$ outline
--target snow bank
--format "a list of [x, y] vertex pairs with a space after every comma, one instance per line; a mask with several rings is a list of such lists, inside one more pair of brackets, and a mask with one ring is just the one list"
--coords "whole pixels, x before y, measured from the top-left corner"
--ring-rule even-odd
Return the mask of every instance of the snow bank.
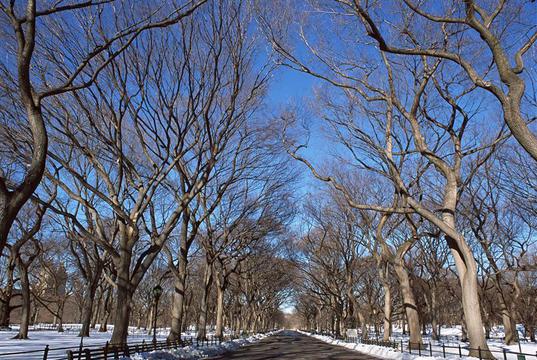
[[[24, 360], [42, 360], [45, 347], [49, 344], [49, 358], [65, 358], [66, 354], [66, 348], [71, 348], [73, 351], [79, 348], [81, 339], [78, 335], [79, 330], [60, 333], [52, 330], [29, 331], [29, 339], [21, 340], [16, 340], [12, 338], [18, 333], [13, 329], [9, 331], [0, 331], [0, 359], [13, 359], [20, 358], [24, 356]], [[106, 342], [110, 340], [111, 336], [111, 331], [102, 333], [92, 329], [90, 337], [83, 338], [83, 347], [99, 347], [104, 346]], [[134, 343], [140, 343], [144, 340], [150, 344], [152, 340], [152, 334], [148, 334], [148, 331], [139, 330], [135, 333], [129, 331], [128, 341]], [[23, 351], [33, 351], [33, 353], [22, 355], [7, 357], [6, 353], [20, 352]], [[157, 340], [161, 341], [166, 339], [167, 333], [157, 333]]]
[[445, 358], [441, 357], [420, 356], [407, 353], [402, 353], [391, 348], [374, 345], [350, 343], [340, 340], [336, 340], [328, 336], [310, 334], [305, 332], [300, 332], [327, 343], [344, 347], [351, 350], [357, 351], [361, 353], [370, 355], [378, 358], [398, 360], [447, 360], [475, 360], [478, 358], [468, 357], [459, 358], [458, 356], [449, 356]]
[[235, 350], [239, 347], [254, 343], [270, 335], [274, 334], [274, 332], [263, 334], [258, 334], [245, 338], [237, 339], [224, 342], [218, 345], [212, 345], [200, 347], [191, 346], [183, 347], [183, 348], [149, 352], [136, 354], [126, 359], [137, 360], [168, 360], [187, 359], [192, 360], [219, 355], [226, 352]]

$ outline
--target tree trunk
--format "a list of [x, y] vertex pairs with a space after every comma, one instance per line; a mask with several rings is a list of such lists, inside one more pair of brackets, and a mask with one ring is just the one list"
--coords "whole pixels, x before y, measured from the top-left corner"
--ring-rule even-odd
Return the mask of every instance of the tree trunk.
[[357, 310], [359, 311], [356, 311], [358, 323], [359, 321], [361, 328], [361, 334], [362, 338], [367, 338], [368, 336], [368, 328], [366, 319], [362, 311], [361, 310]]
[[34, 308], [33, 313], [30, 319], [30, 322], [33, 326], [33, 324], [37, 324], [39, 320], [40, 310], [39, 304], [35, 303], [34, 304]]
[[149, 312], [146, 314], [145, 325], [144, 327], [147, 331], [148, 329], [148, 334], [151, 334], [152, 326], [153, 325], [154, 313], [155, 308], [154, 306], [150, 306]]
[[511, 312], [510, 312], [506, 307], [502, 309], [502, 319], [504, 327], [505, 338], [504, 341], [506, 345], [511, 345], [515, 344], [517, 339], [516, 334], [516, 324]]
[[10, 322], [10, 316], [11, 310], [10, 305], [11, 295], [5, 294], [0, 301], [0, 329], [5, 329], [9, 328]]
[[334, 317], [334, 321], [333, 330], [335, 333], [336, 337], [337, 337], [341, 336], [340, 329], [340, 322], [341, 320], [339, 315], [335, 315]]
[[242, 325], [241, 317], [242, 317], [239, 309], [237, 309], [236, 312], [234, 330], [234, 336], [237, 337], [240, 335], [241, 329], [241, 323]]
[[[482, 350], [481, 355], [487, 358], [493, 358], [489, 351], [484, 331], [478, 292], [479, 287], [477, 279], [477, 266], [471, 250], [466, 243], [461, 249], [450, 248], [455, 261], [461, 287], [462, 299], [462, 304], [467, 333], [470, 341], [470, 348], [475, 349], [470, 351], [469, 356], [475, 357], [479, 357], [478, 347]], [[454, 242], [452, 240], [447, 242]]]
[[174, 284], [174, 289], [172, 301], [172, 309], [171, 313], [172, 317], [170, 331], [167, 339], [171, 341], [181, 340], [181, 333], [183, 325], [184, 310], [186, 290], [186, 284], [189, 246], [188, 231], [189, 217], [187, 211], [183, 215], [181, 229], [181, 235], [179, 255], [177, 273], [174, 273], [175, 277]]
[[224, 328], [223, 324], [224, 308], [224, 297], [225, 289], [223, 285], [217, 280], [217, 298], [216, 321], [215, 337], [219, 338], [223, 337], [223, 332]]
[[[316, 330], [317, 332], [321, 332], [322, 330], [322, 309], [320, 306], [316, 306], [316, 316], [315, 314]], [[357, 315], [358, 317], [360, 312], [356, 311]], [[354, 309], [357, 310], [356, 308]]]
[[197, 338], [201, 340], [205, 340], [206, 338], [207, 317], [208, 313], [208, 298], [210, 293], [210, 289], [213, 280], [212, 267], [211, 263], [207, 263], [205, 268], [203, 293], [201, 299], [200, 310], [200, 314], [198, 324], [198, 331]]
[[21, 316], [19, 333], [13, 338], [17, 339], [28, 339], [28, 330], [30, 322], [31, 301], [30, 294], [30, 285], [27, 266], [23, 263], [22, 259], [18, 258], [17, 261], [17, 266], [19, 270], [21, 289], [22, 300], [21, 309]]
[[436, 286], [431, 287], [431, 301], [430, 310], [431, 321], [432, 331], [432, 340], [439, 340], [440, 335], [438, 329], [439, 331], [437, 308], [437, 303]]
[[94, 299], [95, 292], [91, 293], [88, 288], [85, 296], [83, 309], [82, 310], [82, 326], [78, 336], [81, 337], [86, 337], [90, 336], [90, 327], [92, 319], [92, 313], [93, 309]]
[[[97, 316], [93, 317], [95, 298], [98, 288], [99, 282], [101, 278], [103, 269], [102, 265], [97, 265], [94, 270], [93, 274], [88, 279], [88, 286], [83, 303], [83, 307], [81, 315], [82, 321], [82, 327], [79, 334], [80, 337], [84, 336], [85, 337], [89, 336], [90, 332], [90, 327], [92, 327], [92, 317], [94, 320]], [[102, 298], [102, 292], [98, 301], [98, 307], [99, 307], [101, 298]], [[97, 308], [95, 312], [98, 313], [99, 309]], [[93, 329], [94, 327], [95, 321], [93, 321]]]
[[114, 328], [112, 336], [110, 342], [113, 344], [124, 344], [127, 342], [129, 322], [130, 318], [132, 295], [131, 291], [127, 288], [118, 286], [117, 293], [116, 303], [115, 307]]
[[100, 321], [99, 332], [107, 332], [107, 326], [110, 315], [110, 311], [111, 303], [110, 305], [111, 297], [111, 289], [110, 289], [109, 289], [103, 291], [106, 291], [106, 295], [102, 295], [104, 296], [102, 313]]
[[404, 252], [400, 252], [394, 259], [394, 269], [398, 279], [403, 299], [403, 304], [409, 329], [410, 336], [409, 341], [416, 346], [422, 343], [422, 337], [420, 331], [420, 323], [419, 316], [415, 299], [411, 286], [409, 276], [404, 264]]
[[92, 318], [90, 328], [95, 330], [96, 326], [96, 325], [99, 320], [101, 316], [101, 312], [103, 308], [103, 295], [104, 297], [103, 290], [99, 291], [99, 296], [96, 305], [96, 309], [92, 313]]
[[535, 330], [536, 330], [534, 326], [528, 326], [528, 330], [531, 343], [532, 342], [536, 342]]
[[98, 332], [107, 332], [107, 326], [110, 315], [110, 312], [107, 311], [103, 311], [103, 312], [100, 323]]
[[0, 299], [0, 329], [5, 328], [9, 328], [10, 322], [10, 316], [12, 308], [11, 305], [11, 301], [13, 294], [13, 288], [14, 282], [13, 278], [14, 276], [15, 260], [12, 253], [10, 251], [10, 256], [8, 260], [8, 264], [6, 274], [5, 276], [7, 281], [5, 288], [2, 291], [2, 295]]
[[185, 296], [186, 287], [187, 267], [186, 253], [185, 256], [181, 256], [179, 263], [179, 276], [174, 279], [174, 291], [172, 301], [171, 317], [172, 315], [170, 332], [168, 336], [168, 340], [173, 341], [180, 340], [184, 314]]
[[58, 332], [64, 332], [63, 323], [63, 316], [65, 301], [65, 299], [62, 299], [58, 305], [58, 318], [59, 322], [58, 323]]
[[463, 318], [463, 322], [461, 326], [461, 341], [464, 342], [468, 342], [468, 336], [466, 327], [466, 323]]
[[128, 272], [120, 274], [118, 272], [118, 278], [119, 280], [117, 288], [117, 293], [115, 301], [114, 320], [114, 327], [110, 343], [115, 344], [125, 344], [127, 341], [131, 309], [132, 296], [132, 292], [130, 288], [130, 283], [128, 283]]
[[[387, 280], [387, 269], [384, 271], [380, 271], [384, 274], [381, 279], [384, 291], [384, 306], [383, 310], [384, 314], [384, 324], [383, 341], [388, 341], [392, 333], [392, 327], [391, 314], [392, 310], [391, 291], [389, 283]], [[387, 263], [385, 266], [387, 267]]]
[[[4, 186], [0, 186], [0, 254], [4, 254], [4, 249], [7, 243], [9, 233], [17, 215], [20, 210], [32, 195], [39, 184], [44, 173], [48, 143], [48, 137], [41, 111], [41, 104], [37, 105], [33, 96], [33, 90], [30, 81], [30, 70], [31, 52], [27, 59], [19, 59], [18, 63], [19, 73], [19, 88], [22, 102], [25, 108], [27, 116], [29, 128], [32, 135], [32, 149], [31, 160], [25, 176], [15, 190], [10, 191]], [[34, 41], [33, 36], [25, 40], [29, 43]], [[1, 181], [3, 185], [6, 180], [2, 176]]]
[[479, 357], [479, 353], [478, 349], [481, 349], [481, 355], [487, 358], [493, 358], [490, 352], [484, 335], [482, 318], [478, 292], [479, 288], [477, 278], [477, 265], [472, 250], [466, 241], [463, 235], [456, 230], [457, 228], [455, 218], [459, 194], [458, 185], [459, 181], [458, 176], [455, 171], [447, 171], [446, 169], [444, 173], [446, 180], [443, 203], [442, 218], [440, 219], [432, 213], [424, 208], [412, 198], [407, 198], [409, 205], [415, 209], [417, 213], [421, 215], [432, 223], [440, 228], [444, 234], [446, 242], [449, 247], [455, 263], [461, 288], [462, 300], [462, 305], [466, 327], [470, 341], [470, 348], [475, 349], [469, 352], [469, 356], [474, 357]]

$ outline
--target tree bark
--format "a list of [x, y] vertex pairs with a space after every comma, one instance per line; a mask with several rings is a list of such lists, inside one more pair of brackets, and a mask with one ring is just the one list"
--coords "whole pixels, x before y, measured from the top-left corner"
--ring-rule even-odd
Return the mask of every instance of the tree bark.
[[[133, 291], [130, 276], [131, 255], [127, 244], [122, 244], [123, 251], [120, 251], [121, 257], [116, 268], [117, 274], [116, 280], [117, 284], [114, 314], [114, 328], [110, 342], [113, 344], [124, 344], [127, 342], [128, 328], [130, 320]], [[121, 241], [126, 243], [126, 239]]]
[[532, 342], [536, 342], [536, 338], [535, 334], [536, 330], [534, 326], [528, 326], [528, 330], [531, 343]]
[[10, 315], [11, 311], [10, 304], [11, 296], [7, 297], [7, 296], [0, 299], [0, 329], [5, 329], [9, 328], [10, 322]]
[[356, 313], [359, 324], [360, 322], [361, 330], [361, 334], [362, 338], [367, 338], [369, 334], [368, 333], [368, 325], [365, 317], [362, 311], [360, 310], [359, 309]]
[[435, 340], [439, 340], [440, 335], [438, 329], [439, 331], [437, 308], [437, 296], [436, 291], [437, 291], [435, 286], [433, 286], [431, 290], [431, 309], [430, 313], [431, 317], [432, 335], [432, 339]]
[[82, 326], [78, 336], [81, 337], [86, 337], [90, 336], [90, 328], [92, 319], [95, 291], [91, 292], [89, 288], [85, 295], [84, 304], [82, 311]]
[[184, 309], [186, 285], [187, 269], [187, 256], [182, 247], [179, 261], [178, 272], [179, 272], [174, 281], [174, 290], [172, 304], [172, 309], [171, 313], [172, 317], [170, 332], [168, 336], [168, 340], [173, 341], [180, 340], [184, 314]]
[[384, 315], [384, 324], [383, 341], [388, 341], [392, 333], [392, 322], [391, 318], [392, 308], [391, 292], [390, 285], [388, 279], [388, 266], [387, 262], [383, 262], [379, 269], [379, 273], [381, 280], [384, 292], [384, 305], [383, 309]]
[[469, 356], [475, 357], [479, 357], [479, 353], [478, 349], [481, 349], [481, 356], [487, 358], [493, 358], [489, 351], [484, 332], [484, 326], [481, 313], [481, 307], [479, 301], [479, 285], [477, 279], [477, 265], [472, 250], [463, 236], [456, 229], [455, 217], [458, 194], [457, 179], [455, 175], [451, 172], [446, 175], [446, 182], [444, 193], [444, 210], [440, 219], [424, 208], [412, 198], [407, 199], [408, 202], [418, 213], [438, 227], [445, 234], [445, 238], [455, 263], [461, 288], [463, 312], [471, 348], [476, 350], [470, 350]]
[[99, 291], [99, 296], [97, 300], [95, 311], [92, 312], [92, 318], [90, 326], [91, 329], [95, 329], [99, 318], [100, 318], [103, 305], [103, 291]]
[[106, 289], [102, 291], [106, 291], [106, 295], [103, 295], [103, 307], [101, 315], [100, 323], [98, 332], [107, 332], [107, 326], [110, 315], [111, 299], [111, 289]]
[[234, 336], [236, 337], [240, 336], [242, 321], [242, 316], [240, 310], [237, 305], [236, 315], [235, 317], [234, 332]]
[[[455, 261], [461, 287], [462, 303], [467, 334], [470, 341], [470, 347], [477, 350], [470, 350], [469, 356], [479, 357], [478, 347], [483, 350], [481, 355], [490, 359], [492, 355], [488, 351], [488, 347], [484, 331], [484, 326], [482, 318], [478, 292], [479, 292], [479, 285], [477, 279], [477, 266], [472, 251], [464, 241], [460, 241], [455, 245], [455, 241], [447, 236], [448, 245], [449, 243], [451, 252]], [[455, 224], [453, 219], [453, 229]]]
[[404, 265], [404, 261], [401, 256], [395, 256], [394, 267], [399, 283], [403, 299], [403, 304], [408, 324], [410, 335], [409, 341], [417, 346], [422, 343], [422, 337], [420, 331], [420, 323], [418, 311], [414, 295], [411, 286], [409, 277], [406, 269]]
[[204, 277], [204, 282], [203, 291], [201, 299], [200, 310], [200, 315], [198, 323], [198, 331], [197, 338], [201, 340], [205, 340], [206, 338], [207, 317], [208, 313], [208, 299], [210, 292], [210, 288], [213, 282], [212, 265], [209, 263], [207, 263], [205, 268]]
[[114, 313], [114, 328], [110, 343], [115, 344], [125, 344], [127, 341], [131, 310], [132, 293], [128, 286], [120, 286], [118, 284], [116, 301]]
[[222, 285], [218, 279], [217, 282], [217, 300], [216, 319], [216, 323], [215, 336], [220, 339], [223, 335], [224, 325], [223, 327], [224, 305], [224, 297], [225, 289], [223, 285], [223, 283]]
[[148, 334], [151, 334], [153, 321], [154, 317], [154, 312], [155, 308], [154, 306], [150, 306], [150, 310], [149, 311], [146, 315], [145, 324], [144, 329], [148, 330]]
[[4, 289], [2, 289], [2, 294], [0, 298], [0, 329], [5, 328], [9, 328], [10, 322], [10, 317], [12, 309], [11, 305], [11, 301], [13, 294], [13, 274], [15, 265], [15, 261], [13, 259], [10, 254], [10, 258], [8, 260], [8, 264], [6, 273], [7, 283]]
[[[48, 138], [41, 111], [41, 106], [39, 102], [36, 103], [33, 97], [33, 91], [30, 80], [30, 65], [34, 42], [32, 33], [22, 46], [19, 43], [18, 76], [19, 86], [21, 94], [21, 99], [26, 111], [28, 121], [32, 136], [32, 155], [28, 170], [22, 182], [13, 191], [9, 191], [6, 185], [4, 177], [0, 177], [0, 254], [2, 253], [7, 242], [9, 232], [19, 211], [32, 195], [39, 184], [44, 173], [46, 157], [48, 146]], [[30, 21], [31, 25], [35, 27], [35, 19]]]
[[510, 345], [515, 344], [517, 340], [516, 333], [516, 324], [512, 313], [507, 307], [503, 306], [502, 309], [502, 318], [504, 329], [505, 337], [504, 341], [506, 345]]
[[174, 284], [174, 289], [172, 301], [172, 309], [171, 313], [172, 317], [170, 331], [167, 339], [171, 341], [176, 341], [181, 339], [181, 333], [183, 325], [186, 285], [188, 258], [188, 252], [190, 247], [188, 234], [189, 216], [188, 211], [185, 211], [182, 218], [180, 246], [177, 273], [174, 272], [175, 277]]
[[100, 323], [98, 332], [106, 332], [108, 331], [108, 327], [107, 326], [110, 315], [110, 312], [106, 311], [104, 311], [102, 315]]
[[30, 285], [27, 265], [23, 263], [22, 259], [17, 258], [17, 267], [19, 271], [21, 288], [22, 303], [21, 306], [21, 316], [19, 333], [13, 338], [18, 339], [28, 339], [28, 330], [30, 322], [31, 303], [30, 292]]
[[58, 305], [58, 332], [64, 332], [63, 323], [63, 316], [65, 301], [65, 299], [61, 299]]

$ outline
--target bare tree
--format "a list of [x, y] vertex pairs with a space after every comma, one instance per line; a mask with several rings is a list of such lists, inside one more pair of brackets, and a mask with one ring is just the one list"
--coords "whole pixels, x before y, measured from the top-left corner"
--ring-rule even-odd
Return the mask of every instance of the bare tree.
[[[524, 107], [526, 86], [532, 77], [525, 77], [525, 68], [524, 55], [530, 50], [537, 40], [537, 33], [529, 19], [536, 14], [532, 4], [524, 1], [508, 4], [503, 0], [488, 4], [479, 5], [480, 1], [468, 0], [448, 6], [439, 14], [434, 1], [415, 2], [410, 0], [401, 0], [402, 8], [397, 20], [392, 22], [394, 30], [409, 35], [399, 42], [395, 36], [385, 34], [379, 27], [380, 21], [372, 14], [377, 4], [359, 1], [341, 1], [342, 6], [360, 20], [368, 36], [375, 40], [382, 51], [405, 56], [427, 57], [447, 60], [458, 65], [474, 86], [483, 89], [497, 99], [503, 112], [503, 118], [515, 138], [534, 160], [537, 160], [537, 138], [527, 124], [535, 119], [525, 115]], [[434, 38], [423, 38], [424, 31], [418, 29], [428, 28], [427, 35], [434, 34]], [[517, 26], [513, 25], [512, 18], [518, 18]]]
[[[350, 152], [346, 160], [354, 162], [359, 170], [372, 173], [389, 180], [393, 189], [393, 198], [379, 203], [363, 203], [353, 198], [335, 175], [326, 176], [317, 171], [318, 167], [298, 152], [307, 145], [288, 138], [284, 140], [292, 156], [306, 165], [318, 179], [328, 182], [343, 193], [352, 207], [389, 214], [394, 213], [404, 214], [415, 213], [440, 229], [451, 249], [457, 268], [462, 290], [462, 301], [471, 348], [487, 349], [479, 308], [477, 266], [472, 250], [456, 223], [458, 199], [468, 181], [479, 167], [489, 158], [496, 145], [506, 139], [502, 126], [495, 130], [496, 136], [476, 144], [467, 143], [465, 135], [472, 125], [470, 121], [477, 110], [465, 105], [465, 100], [473, 94], [476, 85], [457, 82], [460, 86], [456, 91], [453, 86], [458, 79], [448, 75], [451, 65], [444, 60], [425, 56], [415, 59], [409, 57], [395, 58], [382, 48], [375, 55], [371, 52], [357, 56], [362, 62], [358, 62], [352, 57], [355, 53], [339, 50], [340, 41], [346, 41], [345, 27], [330, 40], [313, 42], [306, 34], [312, 23], [306, 21], [299, 29], [299, 39], [316, 61], [306, 61], [291, 52], [285, 42], [280, 39], [281, 30], [262, 15], [268, 37], [285, 65], [320, 79], [333, 89], [341, 90], [336, 94], [321, 92], [316, 102], [320, 116], [326, 120], [337, 141]], [[425, 179], [441, 178], [444, 185], [440, 188], [426, 187], [434, 191], [425, 197]], [[325, 12], [318, 8], [320, 15], [335, 19], [347, 11], [344, 5], [341, 9]], [[408, 32], [404, 34], [408, 42], [417, 42], [412, 33]], [[462, 171], [463, 164], [472, 164], [472, 169]], [[416, 87], [410, 88], [405, 85], [409, 78]]]
[[[44, 172], [48, 146], [47, 128], [43, 113], [43, 104], [47, 98], [85, 88], [92, 85], [105, 67], [125, 51], [141, 34], [150, 29], [166, 27], [179, 22], [184, 18], [189, 16], [206, 1], [189, 2], [177, 8], [148, 8], [146, 13], [139, 12], [137, 7], [133, 13], [125, 3], [117, 7], [106, 5], [113, 1], [105, 0], [88, 1], [63, 5], [55, 4], [48, 8], [38, 8], [36, 0], [28, 0], [25, 7], [14, 1], [0, 3], [2, 26], [7, 33], [8, 27], [14, 34], [6, 48], [12, 49], [10, 59], [0, 64], [4, 78], [2, 91], [6, 93], [18, 93], [21, 97], [8, 105], [20, 107], [21, 113], [25, 115], [31, 135], [31, 148], [28, 166], [21, 170], [18, 177], [7, 178], [8, 174], [2, 169], [0, 173], [0, 255], [6, 243], [9, 231], [18, 212], [33, 194], [40, 182]], [[65, 19], [70, 16], [75, 17], [80, 26], [80, 34], [75, 26], [67, 30], [63, 25], [73, 23]], [[82, 53], [78, 46], [83, 38], [90, 50]], [[62, 60], [61, 53], [68, 53], [74, 56], [69, 60]], [[117, 21], [109, 22], [110, 17]], [[120, 26], [115, 28], [111, 24]]]
[[38, 206], [35, 217], [30, 217], [25, 220], [16, 220], [17, 226], [15, 235], [17, 239], [14, 243], [9, 245], [12, 261], [13, 261], [20, 281], [21, 297], [21, 321], [18, 334], [14, 337], [17, 339], [28, 339], [28, 330], [31, 319], [31, 295], [30, 268], [36, 259], [42, 252], [42, 245], [40, 241], [38, 232], [41, 226], [46, 209], [44, 206]]
[[480, 246], [484, 256], [479, 263], [486, 277], [486, 282], [490, 282], [497, 295], [493, 297], [497, 302], [504, 326], [506, 344], [512, 344], [517, 340], [516, 333], [515, 306], [519, 292], [516, 285], [519, 272], [523, 269], [519, 259], [524, 259], [527, 254], [532, 231], [527, 229], [524, 222], [513, 209], [505, 194], [501, 190], [500, 179], [494, 166], [497, 162], [489, 162], [470, 185], [463, 204], [465, 208], [463, 212], [465, 218], [468, 222], [468, 226]]
[[[182, 224], [178, 260], [171, 258], [172, 270], [176, 277], [175, 292], [172, 327], [169, 338], [176, 339], [180, 337], [182, 323], [185, 286], [189, 250], [201, 225], [215, 210], [220, 202], [225, 191], [235, 182], [250, 171], [252, 164], [258, 162], [255, 142], [259, 131], [254, 121], [254, 115], [262, 100], [262, 95], [267, 83], [270, 68], [260, 67], [255, 73], [253, 61], [257, 44], [248, 31], [246, 10], [243, 5], [219, 1], [208, 7], [206, 15], [211, 26], [207, 28], [194, 21], [182, 39], [183, 49], [190, 49], [196, 41], [204, 46], [194, 47], [189, 55], [187, 71], [192, 75], [203, 74], [206, 78], [198, 87], [190, 90], [191, 102], [200, 104], [203, 119], [209, 127], [206, 136], [211, 137], [206, 140], [194, 139], [213, 148], [214, 155], [211, 159], [211, 172], [205, 184], [211, 183], [182, 215]], [[180, 187], [183, 192], [201, 191], [200, 187], [194, 189], [195, 179], [201, 168], [192, 167], [186, 171], [180, 170]]]

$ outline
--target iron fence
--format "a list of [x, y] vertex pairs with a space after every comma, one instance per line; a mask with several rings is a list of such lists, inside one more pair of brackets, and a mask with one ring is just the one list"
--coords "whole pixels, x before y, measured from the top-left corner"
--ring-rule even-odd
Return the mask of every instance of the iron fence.
[[232, 335], [227, 335], [222, 337], [211, 336], [201, 339], [191, 337], [187, 337], [177, 341], [162, 340], [155, 342], [149, 341], [133, 342], [125, 344], [114, 344], [107, 342], [103, 345], [75, 347], [51, 347], [47, 344], [43, 349], [25, 350], [10, 352], [0, 352], [0, 360], [28, 359], [37, 360], [96, 360], [119, 359], [123, 356], [128, 356], [137, 353], [159, 350], [175, 349], [188, 346], [200, 347], [220, 344], [220, 343], [238, 338]]
[[421, 356], [431, 356], [453, 357], [474, 356], [481, 360], [485, 359], [508, 360], [537, 360], [537, 351], [534, 353], [516, 352], [506, 348], [500, 350], [492, 349], [473, 348], [461, 343], [454, 345], [441, 342], [415, 343], [408, 341], [398, 340], [400, 341], [393, 340], [385, 341], [385, 340], [357, 337], [337, 336], [324, 332], [317, 332], [317, 334], [333, 337], [333, 339], [340, 340], [350, 343], [373, 345], [388, 347], [398, 351]]

